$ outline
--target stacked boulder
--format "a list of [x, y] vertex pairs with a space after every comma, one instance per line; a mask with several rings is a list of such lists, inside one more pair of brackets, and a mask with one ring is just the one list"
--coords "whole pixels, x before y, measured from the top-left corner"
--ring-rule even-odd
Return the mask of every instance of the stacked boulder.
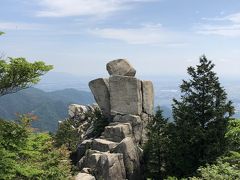
[[97, 103], [105, 116], [110, 120], [110, 124], [106, 126], [104, 131], [99, 138], [84, 141], [78, 146], [81, 150], [81, 155], [78, 165], [81, 171], [82, 172], [78, 174], [77, 179], [86, 180], [90, 179], [119, 180], [127, 179], [132, 180], [141, 180], [143, 177], [140, 164], [142, 153], [141, 145], [143, 145], [146, 140], [146, 135], [145, 128], [147, 123], [151, 118], [153, 114], [154, 104], [154, 98], [153, 85], [151, 81], [141, 81], [135, 77], [136, 71], [125, 58], [111, 61], [107, 65], [107, 70], [110, 75], [110, 78], [101, 78], [93, 80], [88, 84], [91, 90]]

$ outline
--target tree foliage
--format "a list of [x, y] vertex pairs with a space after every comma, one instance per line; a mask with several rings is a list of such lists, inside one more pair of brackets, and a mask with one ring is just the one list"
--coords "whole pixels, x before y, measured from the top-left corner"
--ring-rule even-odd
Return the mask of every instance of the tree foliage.
[[54, 138], [55, 139], [55, 143], [57, 147], [62, 147], [60, 146], [65, 145], [69, 150], [73, 152], [76, 151], [78, 143], [81, 141], [81, 134], [79, 133], [78, 128], [80, 125], [80, 123], [81, 122], [70, 119], [65, 119], [67, 120], [62, 121], [59, 125], [58, 129]]
[[203, 55], [200, 59], [200, 64], [195, 68], [190, 66], [187, 71], [191, 78], [187, 81], [184, 80], [182, 85], [180, 86], [182, 94], [180, 100], [174, 99], [173, 108], [173, 116], [175, 125], [173, 135], [174, 139], [172, 142], [172, 149], [171, 162], [172, 174], [179, 177], [192, 175], [198, 167], [207, 163], [212, 163], [225, 152], [227, 143], [226, 142], [225, 134], [227, 129], [227, 124], [234, 112], [232, 102], [227, 100], [227, 94], [220, 84], [219, 79], [213, 71], [214, 64]]
[[0, 120], [0, 179], [62, 179], [66, 179], [70, 178], [70, 163], [68, 159], [69, 155], [68, 150], [64, 147], [59, 148], [55, 148], [54, 145], [53, 140], [49, 134], [45, 133], [34, 133], [31, 127], [30, 128], [31, 116], [29, 115], [24, 115], [20, 117], [18, 122], [14, 122], [2, 120]]
[[32, 63], [28, 62], [25, 58], [10, 58], [7, 60], [0, 60], [0, 96], [1, 96], [19, 91], [19, 90], [27, 88], [40, 81], [40, 76], [42, 76], [43, 75], [53, 68], [53, 66], [49, 65], [45, 65], [45, 63], [41, 61], [37, 61]]
[[90, 118], [92, 119], [93, 125], [93, 129], [92, 136], [95, 137], [99, 137], [102, 133], [107, 125], [109, 124], [109, 120], [103, 115], [101, 110], [100, 109], [96, 109], [94, 113], [92, 114], [90, 114]]
[[[195, 177], [190, 178], [188, 179], [195, 180], [209, 179], [214, 180], [224, 180], [228, 179], [231, 180], [240, 179], [240, 154], [236, 152], [230, 155], [219, 158], [216, 163], [210, 165], [208, 164], [204, 167], [202, 167], [198, 168], [197, 176]], [[234, 164], [233, 162], [232, 160], [234, 160]]]
[[144, 156], [146, 167], [146, 175], [148, 178], [157, 179], [162, 179], [165, 175], [165, 165], [167, 154], [167, 146], [169, 145], [169, 141], [167, 133], [167, 128], [168, 124], [167, 123], [168, 119], [165, 119], [162, 114], [162, 111], [159, 106], [152, 120], [148, 123], [147, 128], [147, 134], [148, 140], [144, 148]]
[[238, 119], [234, 119], [230, 121], [229, 121], [228, 125], [228, 129], [226, 134], [225, 135], [226, 139], [227, 137], [228, 145], [228, 151], [235, 151], [240, 153], [240, 120]]

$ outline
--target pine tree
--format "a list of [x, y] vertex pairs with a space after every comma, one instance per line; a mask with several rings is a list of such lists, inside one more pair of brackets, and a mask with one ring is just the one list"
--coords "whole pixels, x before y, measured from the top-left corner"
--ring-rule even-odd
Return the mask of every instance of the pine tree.
[[227, 127], [227, 123], [234, 112], [234, 107], [232, 106], [232, 102], [227, 100], [227, 95], [225, 91], [221, 86], [218, 78], [215, 72], [213, 72], [214, 64], [203, 55], [200, 59], [200, 64], [195, 67], [189, 67], [187, 70], [191, 78], [187, 81], [183, 80], [182, 86], [180, 86], [182, 94], [180, 100], [173, 99], [173, 115], [175, 122], [174, 140], [172, 146], [173, 155], [172, 156], [172, 174], [180, 177], [190, 175], [192, 175], [198, 167], [205, 164], [214, 162], [219, 156], [223, 154], [226, 148], [226, 142], [225, 135]]
[[155, 115], [152, 120], [148, 123], [147, 128], [148, 132], [147, 137], [148, 137], [148, 141], [145, 145], [144, 150], [144, 155], [146, 166], [146, 176], [149, 178], [156, 179], [158, 180], [163, 178], [165, 174], [165, 161], [167, 150], [168, 138], [166, 132], [167, 134], [167, 123], [168, 119], [165, 119], [162, 114], [162, 111], [159, 106], [157, 111]]

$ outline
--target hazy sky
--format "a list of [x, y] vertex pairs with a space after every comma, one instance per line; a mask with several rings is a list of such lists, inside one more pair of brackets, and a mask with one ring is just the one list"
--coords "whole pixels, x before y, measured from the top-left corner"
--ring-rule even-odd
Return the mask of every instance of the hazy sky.
[[0, 37], [0, 52], [4, 52], [7, 56], [20, 57], [25, 57], [32, 61], [35, 60], [42, 60], [55, 66], [55, 71], [62, 72], [67, 72], [80, 75], [92, 75], [105, 73], [105, 63], [110, 60], [120, 58], [127, 58], [135, 67], [139, 75], [172, 75], [185, 74], [187, 66], [196, 64], [200, 55], [205, 54], [209, 59], [213, 59], [216, 65], [216, 69], [221, 76], [240, 76], [240, 0], [0, 0], [0, 31], [6, 32], [5, 36]]

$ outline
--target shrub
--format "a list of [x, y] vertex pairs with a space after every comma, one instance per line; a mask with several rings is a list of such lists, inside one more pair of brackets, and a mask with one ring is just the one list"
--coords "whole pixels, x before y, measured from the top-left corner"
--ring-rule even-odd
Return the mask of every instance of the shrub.
[[68, 150], [64, 147], [59, 148], [55, 148], [52, 137], [47, 133], [34, 133], [30, 127], [29, 129], [30, 120], [28, 115], [22, 115], [18, 122], [9, 122], [4, 120], [0, 120], [0, 179], [63, 179], [70, 179], [70, 167], [69, 154]]

